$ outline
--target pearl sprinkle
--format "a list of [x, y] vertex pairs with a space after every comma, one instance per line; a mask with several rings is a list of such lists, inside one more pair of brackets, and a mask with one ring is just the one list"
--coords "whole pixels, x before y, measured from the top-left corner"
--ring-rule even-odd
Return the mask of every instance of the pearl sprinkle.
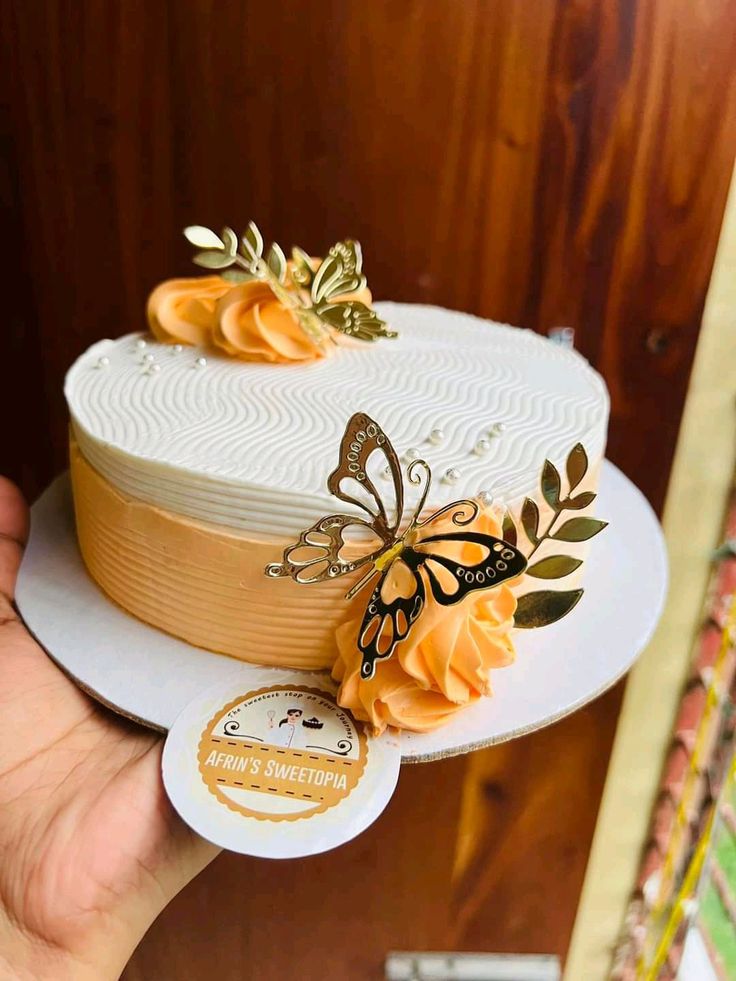
[[207, 366], [207, 361], [205, 357], [198, 357], [195, 362], [195, 368], [203, 368]]
[[455, 468], [448, 468], [445, 472], [443, 476], [443, 482], [452, 485], [456, 484], [459, 480], [461, 475], [459, 470]]
[[476, 456], [482, 456], [486, 454], [489, 450], [491, 446], [490, 441], [485, 438], [481, 438], [476, 443], [473, 451]]
[[506, 427], [503, 422], [498, 422], [489, 427], [488, 431], [488, 435], [493, 438], [501, 435], [505, 431]]
[[418, 449], [414, 447], [409, 447], [404, 454], [404, 462], [410, 463], [420, 458], [420, 453]]
[[109, 357], [105, 356], [101, 356], [97, 362], [97, 368], [104, 368], [110, 365], [110, 361]]
[[444, 440], [445, 436], [444, 431], [440, 428], [435, 428], [431, 430], [429, 437], [429, 442], [434, 445], [440, 445]]
[[478, 495], [478, 501], [481, 507], [485, 508], [489, 508], [493, 505], [494, 501], [493, 495], [488, 490], [482, 490]]
[[136, 342], [136, 346], [139, 350], [143, 350], [146, 348], [147, 344], [146, 340], [142, 339], [140, 339]]

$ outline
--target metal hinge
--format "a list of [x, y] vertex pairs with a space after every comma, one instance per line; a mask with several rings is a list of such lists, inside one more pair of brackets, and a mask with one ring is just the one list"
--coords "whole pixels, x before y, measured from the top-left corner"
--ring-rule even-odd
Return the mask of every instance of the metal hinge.
[[552, 955], [527, 955], [439, 952], [392, 952], [387, 955], [385, 966], [386, 981], [559, 981], [561, 975], [559, 959]]

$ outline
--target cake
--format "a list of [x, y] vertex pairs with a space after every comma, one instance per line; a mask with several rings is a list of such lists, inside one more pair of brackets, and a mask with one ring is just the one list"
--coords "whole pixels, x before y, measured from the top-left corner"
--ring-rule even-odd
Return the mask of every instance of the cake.
[[[355, 714], [379, 728], [388, 723], [424, 730], [443, 721], [458, 707], [490, 691], [490, 669], [513, 659], [513, 620], [517, 599], [540, 585], [525, 575], [483, 597], [482, 615], [476, 597], [462, 602], [495, 638], [492, 653], [481, 664], [474, 640], [472, 664], [459, 665], [456, 656], [437, 667], [415, 638], [405, 657], [391, 657], [362, 690], [350, 656], [349, 628], [366, 597], [345, 601], [350, 576], [304, 585], [263, 574], [302, 533], [325, 516], [351, 508], [334, 499], [327, 487], [347, 421], [357, 412], [379, 421], [404, 465], [421, 456], [434, 472], [425, 508], [436, 511], [461, 497], [477, 501], [486, 530], [501, 537], [509, 526], [525, 555], [537, 544], [529, 514], [545, 517], [550, 501], [539, 479], [547, 460], [562, 474], [573, 447], [583, 447], [586, 466], [577, 475], [575, 514], [589, 514], [606, 445], [609, 404], [605, 383], [579, 354], [525, 330], [430, 306], [383, 302], [369, 308], [398, 335], [369, 345], [350, 338], [326, 356], [246, 360], [203, 335], [196, 315], [192, 333], [168, 330], [155, 319], [169, 299], [160, 293], [148, 313], [156, 335], [138, 332], [94, 344], [70, 367], [64, 387], [71, 420], [70, 464], [79, 544], [88, 572], [111, 599], [134, 616], [195, 646], [261, 665], [334, 671]], [[565, 591], [579, 587], [586, 542], [568, 541], [569, 571], [562, 580]], [[472, 634], [476, 622], [454, 614], [453, 620], [432, 625], [435, 648], [448, 629]], [[228, 294], [243, 287], [221, 285], [209, 310], [228, 305]], [[419, 488], [405, 479], [408, 511], [416, 504]], [[537, 561], [560, 550], [552, 541], [538, 545]], [[391, 497], [387, 474], [378, 470], [374, 484]], [[216, 276], [198, 281], [216, 287]]]

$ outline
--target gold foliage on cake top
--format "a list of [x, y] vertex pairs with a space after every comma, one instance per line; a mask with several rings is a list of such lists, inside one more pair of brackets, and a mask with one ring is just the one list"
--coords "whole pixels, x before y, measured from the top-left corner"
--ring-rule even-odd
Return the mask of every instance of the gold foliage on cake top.
[[212, 276], [167, 281], [155, 289], [149, 298], [147, 310], [151, 330], [160, 341], [213, 345], [234, 357], [250, 360], [284, 363], [324, 357], [341, 336], [365, 343], [396, 336], [371, 306], [372, 299], [363, 270], [360, 243], [348, 240], [334, 244], [323, 259], [313, 258], [295, 246], [288, 261], [281, 247], [275, 242], [266, 251], [262, 233], [252, 221], [240, 237], [228, 226], [218, 234], [203, 226], [189, 226], [183, 231], [187, 240], [199, 250], [192, 259], [197, 265], [212, 272]]

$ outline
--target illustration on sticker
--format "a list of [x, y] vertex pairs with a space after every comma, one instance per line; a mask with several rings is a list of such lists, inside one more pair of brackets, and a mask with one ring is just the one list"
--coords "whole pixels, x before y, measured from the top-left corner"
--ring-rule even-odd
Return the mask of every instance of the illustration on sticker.
[[212, 718], [201, 735], [198, 753], [199, 772], [209, 791], [229, 809], [263, 820], [296, 820], [322, 812], [346, 799], [360, 781], [366, 764], [368, 746], [364, 732], [348, 712], [338, 706], [331, 694], [311, 688], [275, 686], [246, 694], [225, 705]]

